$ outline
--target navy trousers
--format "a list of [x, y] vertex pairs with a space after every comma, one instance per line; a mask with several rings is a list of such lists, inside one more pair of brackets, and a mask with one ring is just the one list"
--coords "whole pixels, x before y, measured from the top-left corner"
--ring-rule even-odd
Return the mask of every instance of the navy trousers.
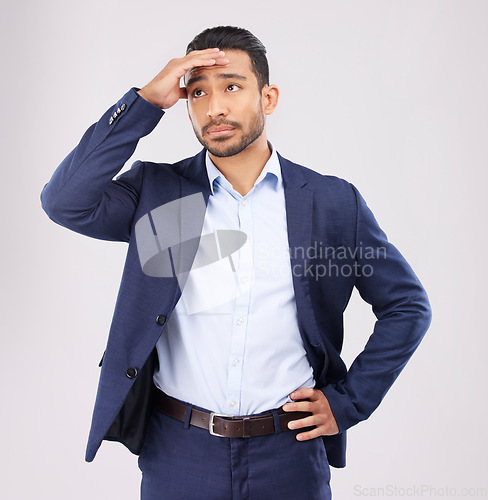
[[[189, 425], [189, 411], [186, 424], [160, 412], [156, 409], [151, 418], [139, 460], [139, 467], [142, 471], [141, 500], [330, 500], [330, 471], [322, 438], [300, 442], [296, 440], [297, 431], [278, 431], [270, 435], [246, 438], [224, 438], [210, 435], [208, 431]], [[276, 410], [272, 411], [277, 419]]]

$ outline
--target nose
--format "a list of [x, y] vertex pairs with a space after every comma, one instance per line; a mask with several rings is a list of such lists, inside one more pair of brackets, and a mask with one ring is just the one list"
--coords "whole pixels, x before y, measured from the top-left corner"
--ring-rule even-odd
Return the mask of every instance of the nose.
[[208, 101], [208, 109], [207, 114], [209, 118], [215, 118], [219, 116], [225, 116], [228, 114], [228, 110], [226, 106], [223, 98], [216, 93], [213, 93], [210, 97]]

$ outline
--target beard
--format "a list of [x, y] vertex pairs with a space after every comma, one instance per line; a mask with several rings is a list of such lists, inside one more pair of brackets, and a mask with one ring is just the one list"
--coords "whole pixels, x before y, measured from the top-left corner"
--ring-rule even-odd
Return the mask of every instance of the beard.
[[[205, 125], [200, 134], [193, 126], [196, 137], [203, 147], [209, 151], [213, 155], [217, 157], [230, 157], [238, 154], [260, 137], [264, 130], [265, 122], [264, 113], [259, 109], [255, 114], [249, 127], [242, 135], [236, 144], [232, 142], [235, 137], [217, 137], [212, 140], [212, 144], [210, 144], [203, 138], [203, 134], [212, 126], [227, 125], [234, 127], [237, 130], [242, 130], [242, 126], [240, 123], [226, 120], [214, 120]], [[225, 143], [230, 142], [229, 145]]]

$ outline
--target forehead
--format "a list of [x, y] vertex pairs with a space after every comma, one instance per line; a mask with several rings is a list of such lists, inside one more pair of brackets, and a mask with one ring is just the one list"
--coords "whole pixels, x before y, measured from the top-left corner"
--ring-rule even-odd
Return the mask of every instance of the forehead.
[[219, 65], [216, 65], [208, 67], [199, 67], [189, 70], [186, 74], [184, 80], [186, 83], [190, 78], [201, 77], [208, 79], [217, 78], [221, 75], [228, 74], [236, 74], [244, 76], [249, 79], [256, 79], [256, 78], [252, 70], [251, 61], [248, 54], [246, 52], [238, 50], [225, 50], [225, 58], [229, 60], [229, 63], [223, 66]]

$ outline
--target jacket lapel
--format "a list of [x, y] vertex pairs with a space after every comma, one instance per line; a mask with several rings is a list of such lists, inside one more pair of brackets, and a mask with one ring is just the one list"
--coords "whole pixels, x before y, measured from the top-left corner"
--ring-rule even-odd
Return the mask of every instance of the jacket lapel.
[[196, 255], [204, 222], [206, 209], [210, 193], [208, 177], [205, 165], [205, 158], [206, 150], [204, 149], [194, 157], [188, 159], [180, 164], [180, 192], [178, 208], [180, 213], [174, 215], [178, 218], [177, 224], [179, 231], [179, 240], [181, 244], [176, 248], [172, 249], [172, 260], [178, 283], [173, 303], [175, 306], [180, 297]]
[[191, 195], [200, 192], [204, 195], [205, 201], [207, 203], [210, 191], [209, 181], [205, 164], [206, 150], [202, 149], [197, 155], [189, 159], [181, 165], [181, 197]]
[[307, 187], [307, 180], [298, 166], [278, 154], [282, 173], [284, 188], [287, 226], [293, 283], [298, 315], [301, 324], [305, 327], [301, 336], [305, 335], [304, 341], [317, 347], [321, 344], [321, 340], [317, 325], [314, 320], [314, 314], [310, 296], [310, 287], [306, 272], [307, 262], [307, 251], [311, 246], [313, 211], [313, 191]]
[[296, 257], [300, 255], [300, 249], [306, 251], [311, 243], [312, 220], [313, 206], [313, 192], [307, 188], [307, 181], [301, 171], [291, 162], [282, 157], [278, 154], [281, 167], [284, 187], [286, 210], [286, 214], [289, 243], [291, 254], [291, 260], [292, 264], [300, 264]]

